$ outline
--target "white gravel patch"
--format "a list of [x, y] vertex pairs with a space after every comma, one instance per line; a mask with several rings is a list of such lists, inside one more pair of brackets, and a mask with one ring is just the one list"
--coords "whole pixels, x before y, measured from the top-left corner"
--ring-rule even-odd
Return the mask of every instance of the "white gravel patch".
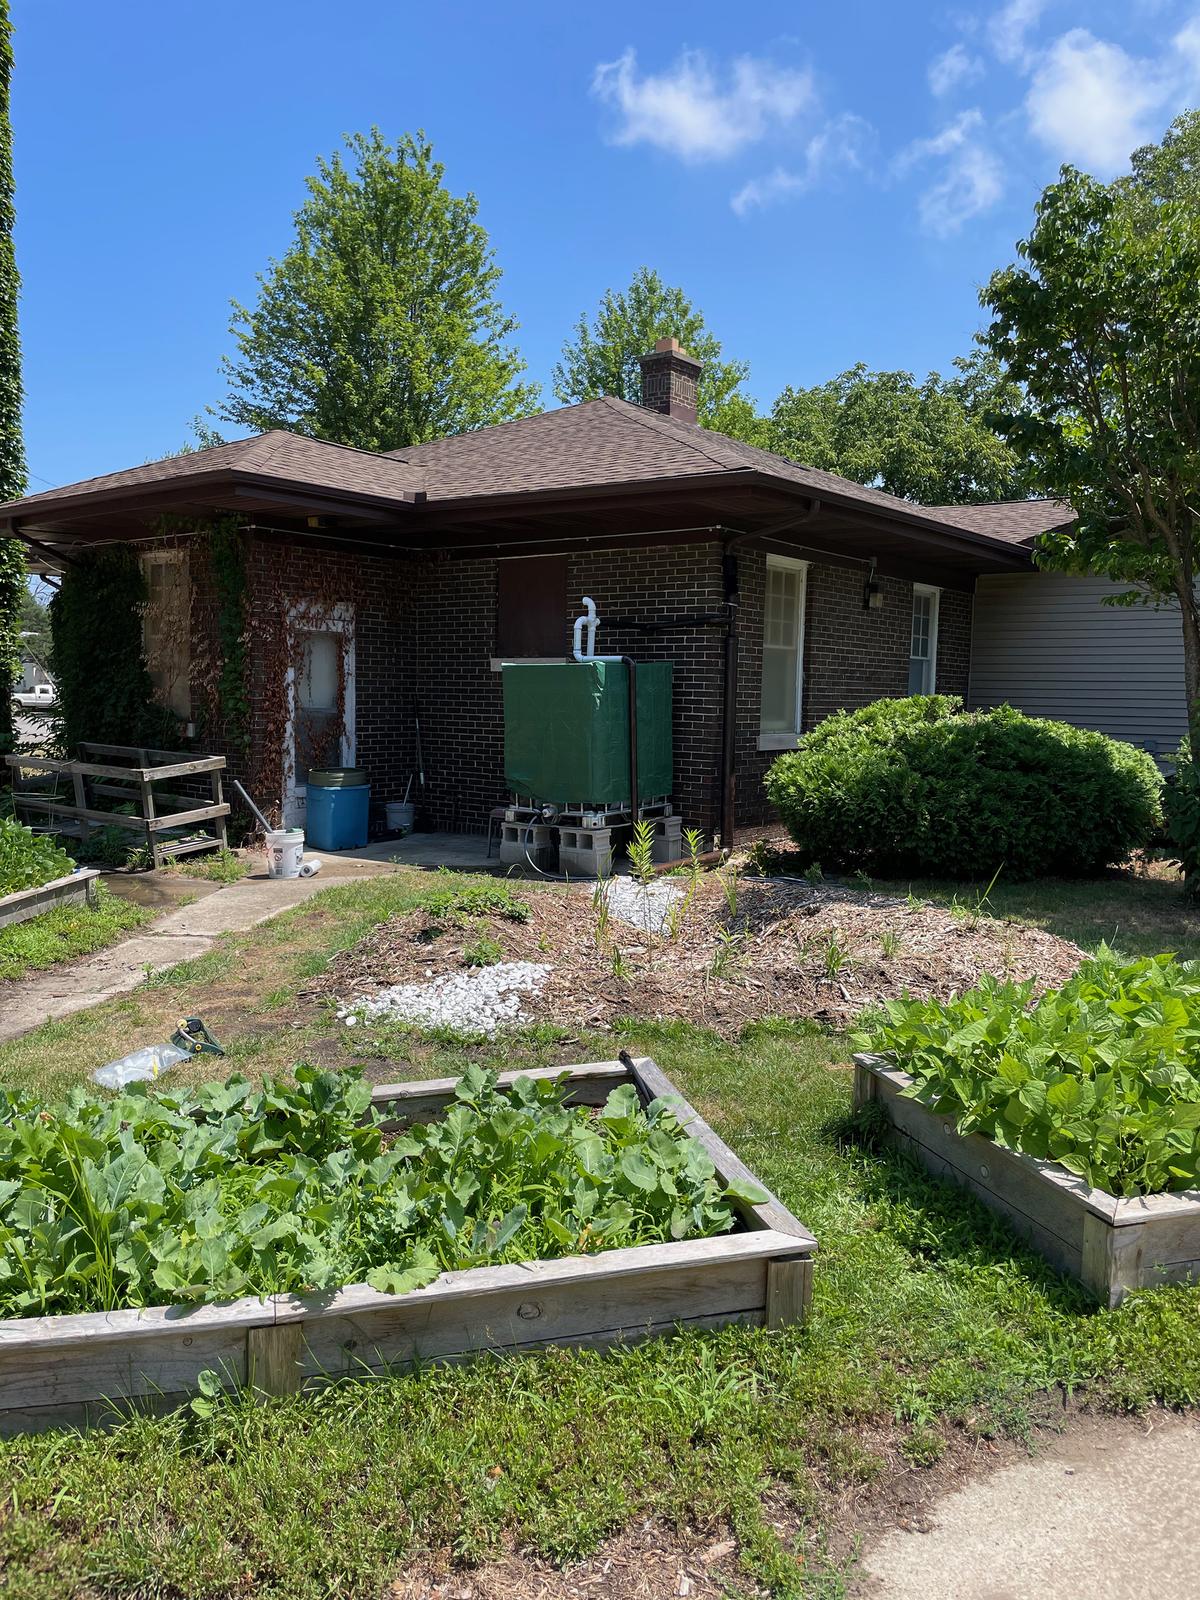
[[626, 877], [614, 877], [609, 879], [603, 891], [611, 914], [643, 931], [658, 934], [662, 932], [674, 903], [683, 897], [684, 889], [677, 884], [661, 879], [645, 885]]
[[552, 969], [546, 964], [517, 961], [434, 977], [426, 983], [408, 983], [386, 987], [372, 997], [362, 998], [338, 1007], [337, 1018], [348, 1026], [385, 1020], [401, 1020], [493, 1036], [500, 1027], [530, 1020], [522, 1005], [520, 996], [538, 992], [545, 984]]

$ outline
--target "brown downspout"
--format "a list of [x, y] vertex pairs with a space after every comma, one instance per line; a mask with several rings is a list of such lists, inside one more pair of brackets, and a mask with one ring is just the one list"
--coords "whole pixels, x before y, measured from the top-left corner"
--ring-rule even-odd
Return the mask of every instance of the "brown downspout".
[[737, 646], [737, 629], [740, 604], [740, 586], [739, 567], [735, 547], [749, 538], [771, 537], [811, 522], [820, 513], [821, 501], [815, 497], [801, 515], [753, 532], [738, 532], [726, 538], [722, 546], [722, 567], [725, 620], [723, 659], [723, 696], [720, 834], [722, 847], [729, 852], [734, 846], [736, 819]]

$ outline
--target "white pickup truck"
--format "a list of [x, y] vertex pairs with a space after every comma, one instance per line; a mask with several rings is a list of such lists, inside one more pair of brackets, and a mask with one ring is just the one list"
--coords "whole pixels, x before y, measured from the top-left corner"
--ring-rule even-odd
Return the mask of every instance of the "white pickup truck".
[[53, 707], [57, 700], [56, 691], [53, 683], [38, 683], [31, 690], [15, 693], [12, 698], [18, 706], [24, 709], [48, 709]]

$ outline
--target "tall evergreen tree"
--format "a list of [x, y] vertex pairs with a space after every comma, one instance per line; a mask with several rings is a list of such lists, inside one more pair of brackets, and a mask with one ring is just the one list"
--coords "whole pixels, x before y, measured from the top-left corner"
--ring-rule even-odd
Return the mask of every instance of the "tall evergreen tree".
[[[14, 196], [10, 110], [10, 83], [12, 64], [12, 31], [8, 0], [0, 0], [0, 502], [18, 497], [25, 489], [26, 479], [21, 423], [22, 384], [18, 320], [19, 281], [13, 244]], [[0, 538], [0, 755], [13, 748], [12, 700], [11, 693], [19, 668], [22, 599], [25, 591], [25, 549], [18, 540]]]

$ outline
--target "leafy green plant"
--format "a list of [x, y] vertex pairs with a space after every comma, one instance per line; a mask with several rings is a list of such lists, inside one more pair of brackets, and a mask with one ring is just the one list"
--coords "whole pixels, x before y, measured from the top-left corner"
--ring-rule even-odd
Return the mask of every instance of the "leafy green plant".
[[1176, 755], [1174, 771], [1164, 787], [1164, 809], [1167, 839], [1189, 883], [1200, 880], [1200, 769], [1192, 759], [1189, 742], [1184, 739]]
[[1054, 1162], [1116, 1195], [1148, 1194], [1200, 1186], [1200, 966], [1161, 956], [1124, 964], [1104, 951], [1061, 988], [1034, 1002], [1032, 984], [1004, 982], [987, 975], [975, 990], [947, 1002], [904, 999], [887, 1003], [886, 1017], [856, 1039], [863, 1048], [883, 1052], [914, 1079], [910, 1095], [954, 1117], [961, 1133], [980, 1133], [1008, 1147]]
[[853, 958], [849, 946], [835, 930], [827, 939], [821, 947], [821, 962], [825, 977], [831, 981], [836, 980], [840, 973], [853, 964]]
[[1162, 778], [1147, 753], [1094, 732], [1024, 715], [1008, 707], [965, 715], [955, 696], [916, 696], [879, 702], [827, 718], [770, 767], [765, 785], [799, 850], [826, 863], [885, 876], [911, 872], [974, 879], [1003, 867], [1006, 880], [1049, 875], [1086, 875], [1121, 860], [1150, 841], [1161, 821]]
[[819, 862], [814, 861], [804, 872], [803, 877], [810, 886], [819, 886], [824, 880], [824, 873]]
[[245, 860], [235, 851], [224, 847], [212, 852], [189, 858], [181, 858], [170, 863], [171, 869], [191, 878], [228, 884], [240, 881], [249, 870]]
[[894, 959], [898, 954], [901, 947], [901, 940], [896, 932], [886, 928], [882, 933], [880, 940], [881, 952], [886, 959]]
[[735, 930], [725, 926], [718, 926], [716, 933], [716, 947], [710, 963], [710, 975], [718, 980], [738, 965], [742, 957], [745, 938], [745, 930]]
[[627, 847], [627, 853], [634, 878], [643, 886], [653, 882], [655, 875], [653, 855], [654, 841], [654, 825], [650, 820], [640, 819], [634, 823], [630, 840]]
[[385, 1139], [367, 1081], [358, 1077], [299, 1066], [294, 1085], [266, 1079], [259, 1090], [240, 1077], [174, 1093], [151, 1093], [139, 1085], [110, 1100], [77, 1090], [60, 1106], [0, 1091], [0, 1317], [218, 1299], [239, 1294], [319, 1290], [361, 1279], [390, 1293], [416, 1287], [449, 1270], [721, 1233], [734, 1224], [733, 1198], [762, 1199], [761, 1192], [720, 1184], [709, 1159], [662, 1099], [643, 1109], [632, 1084], [616, 1087], [600, 1111], [565, 1104], [564, 1081], [521, 1079], [503, 1093], [494, 1075], [472, 1067], [457, 1084], [454, 1103], [441, 1119]]
[[456, 881], [453, 873], [443, 871], [448, 882], [432, 891], [425, 899], [424, 908], [431, 922], [464, 925], [481, 916], [494, 915], [518, 922], [527, 922], [530, 915], [529, 903], [515, 894], [509, 885], [501, 880], [469, 881]]
[[0, 897], [25, 889], [37, 888], [56, 879], [70, 875], [74, 868], [74, 862], [50, 837], [34, 834], [32, 830], [10, 817], [0, 817]]
[[503, 950], [499, 942], [484, 932], [481, 932], [463, 948], [463, 963], [470, 967], [482, 967], [494, 965], [503, 959]]

